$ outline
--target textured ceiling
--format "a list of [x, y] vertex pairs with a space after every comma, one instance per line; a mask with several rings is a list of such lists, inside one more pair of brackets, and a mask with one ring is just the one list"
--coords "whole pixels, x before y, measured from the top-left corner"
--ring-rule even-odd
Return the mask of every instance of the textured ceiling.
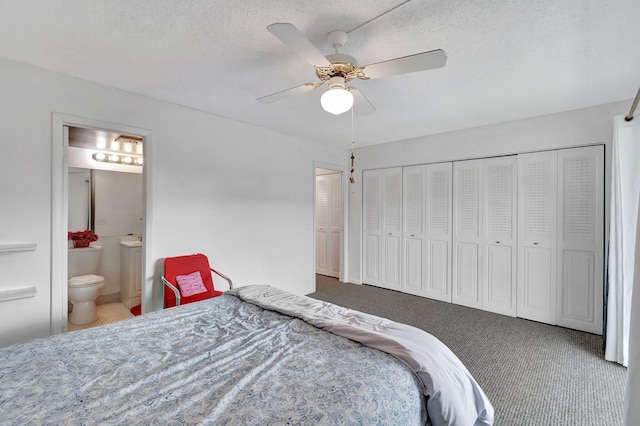
[[[350, 113], [335, 117], [323, 111], [318, 100], [324, 88], [268, 105], [257, 102], [255, 98], [315, 80], [314, 68], [302, 60], [265, 29], [273, 22], [291, 22], [314, 43], [324, 55], [334, 52], [325, 37], [332, 30], [350, 30], [404, 1], [400, 0], [313, 1], [309, 0], [55, 0], [0, 0], [0, 58], [5, 58], [299, 136], [320, 142], [349, 148], [351, 139]], [[363, 146], [546, 114], [632, 98], [640, 85], [640, 0], [453, 0], [447, 1], [413, 0], [352, 33], [343, 51], [357, 58], [361, 65], [440, 48], [449, 56], [445, 68], [366, 81], [355, 81], [356, 85], [378, 109], [371, 114], [355, 114], [356, 144]]]

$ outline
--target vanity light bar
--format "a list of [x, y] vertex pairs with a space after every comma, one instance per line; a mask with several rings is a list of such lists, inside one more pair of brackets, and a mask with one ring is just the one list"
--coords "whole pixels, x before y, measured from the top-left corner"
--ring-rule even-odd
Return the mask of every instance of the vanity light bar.
[[139, 156], [123, 154], [119, 154], [102, 152], [97, 152], [92, 155], [93, 160], [101, 162], [119, 164], [135, 166], [143, 166], [143, 158]]
[[134, 153], [142, 156], [143, 146], [143, 139], [138, 137], [121, 135], [113, 140], [112, 144], [117, 144], [117, 146], [115, 145], [110, 148], [114, 151], [118, 151], [122, 150], [126, 153]]

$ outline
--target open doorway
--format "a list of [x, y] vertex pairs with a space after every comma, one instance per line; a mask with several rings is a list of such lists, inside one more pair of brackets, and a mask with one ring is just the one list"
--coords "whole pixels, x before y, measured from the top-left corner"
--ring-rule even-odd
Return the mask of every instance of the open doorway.
[[[133, 155], [120, 155], [120, 159], [111, 159], [116, 172], [134, 167], [129, 161], [139, 160], [137, 180], [141, 182], [142, 191], [136, 189], [134, 198], [138, 204], [142, 204], [142, 214], [135, 217], [139, 227], [134, 235], [125, 235], [132, 240], [138, 252], [133, 258], [137, 265], [135, 277], [140, 293], [142, 313], [153, 310], [153, 266], [147, 259], [152, 256], [149, 249], [152, 237], [150, 230], [151, 216], [149, 193], [151, 184], [150, 173], [147, 166], [141, 166], [148, 161], [151, 134], [149, 130], [54, 112], [52, 123], [52, 215], [51, 268], [51, 334], [68, 331], [69, 319], [69, 279], [70, 275], [69, 260], [70, 247], [74, 244], [68, 236], [71, 203], [69, 199], [70, 185], [70, 173], [78, 172], [81, 176], [75, 179], [81, 188], [106, 176], [98, 176], [92, 169], [100, 169], [95, 163], [106, 160], [97, 152], [116, 151], [110, 147], [102, 147], [103, 143], [94, 147], [89, 159], [85, 158], [85, 163], [79, 163], [73, 158], [78, 152], [70, 143], [69, 130], [74, 127], [89, 132], [100, 132], [131, 136], [131, 140], [121, 139], [121, 149], [126, 150], [131, 149]], [[102, 220], [95, 216], [95, 205], [90, 205], [89, 212], [84, 208], [79, 213], [81, 218], [78, 226], [82, 228], [87, 224], [85, 231], [93, 229], [106, 235], [104, 230], [99, 231], [94, 227]], [[112, 291], [115, 286], [107, 287], [107, 276], [104, 285], [108, 290], [101, 302], [109, 302], [116, 298], [120, 298], [117, 291]], [[119, 257], [120, 239], [110, 247], [118, 254], [111, 253], [111, 259], [115, 262], [115, 255]], [[144, 154], [136, 152], [135, 140], [144, 142]], [[104, 247], [107, 239], [104, 237], [95, 242]], [[113, 271], [109, 280], [115, 283]], [[115, 173], [114, 176], [118, 177], [126, 173]], [[111, 188], [120, 184], [112, 182]], [[76, 248], [76, 250], [87, 250], [87, 248]], [[73, 220], [78, 218], [74, 215]]]
[[343, 224], [343, 171], [317, 167], [315, 174], [315, 239], [316, 249], [315, 270], [316, 274], [340, 279], [342, 270]]
[[[72, 331], [112, 323], [132, 317], [140, 312], [141, 299], [143, 232], [143, 140], [141, 136], [81, 127], [65, 126], [68, 143], [68, 209], [68, 274], [69, 310], [67, 330]], [[89, 247], [75, 247], [85, 234], [92, 235]]]

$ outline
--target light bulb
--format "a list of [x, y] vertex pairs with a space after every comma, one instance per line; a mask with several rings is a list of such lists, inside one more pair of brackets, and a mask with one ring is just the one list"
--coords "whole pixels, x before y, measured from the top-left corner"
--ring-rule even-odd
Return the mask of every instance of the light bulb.
[[337, 115], [341, 114], [349, 110], [353, 105], [354, 99], [351, 92], [341, 87], [331, 87], [321, 97], [321, 104], [324, 110], [330, 113]]
[[115, 154], [112, 154], [109, 158], [110, 161], [113, 162], [118, 162], [119, 160], [119, 156]]
[[104, 153], [100, 152], [94, 154], [94, 158], [99, 161], [104, 161], [106, 157]]
[[140, 157], [136, 159], [136, 163], [140, 165], [144, 164], [143, 163], [143, 159], [144, 158]]
[[130, 156], [125, 156], [123, 159], [124, 163], [129, 164], [131, 164], [133, 160], [132, 159]]
[[106, 148], [106, 139], [104, 136], [100, 135], [101, 136], [98, 136], [96, 144], [97, 146], [97, 148], [102, 149]]

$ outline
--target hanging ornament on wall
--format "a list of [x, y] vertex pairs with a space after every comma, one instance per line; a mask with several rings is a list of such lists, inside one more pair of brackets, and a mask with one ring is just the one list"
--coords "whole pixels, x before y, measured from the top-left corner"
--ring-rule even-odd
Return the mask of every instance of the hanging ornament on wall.
[[351, 162], [350, 177], [349, 179], [351, 184], [355, 183], [355, 179], [353, 175], [354, 171], [354, 162], [355, 158], [352, 150], [351, 158]]
[[354, 171], [354, 162], [355, 158], [354, 153], [355, 146], [354, 129], [354, 122], [353, 107], [351, 108], [352, 130], [352, 151], [350, 159], [351, 159], [350, 175], [349, 180], [351, 184], [355, 184]]

